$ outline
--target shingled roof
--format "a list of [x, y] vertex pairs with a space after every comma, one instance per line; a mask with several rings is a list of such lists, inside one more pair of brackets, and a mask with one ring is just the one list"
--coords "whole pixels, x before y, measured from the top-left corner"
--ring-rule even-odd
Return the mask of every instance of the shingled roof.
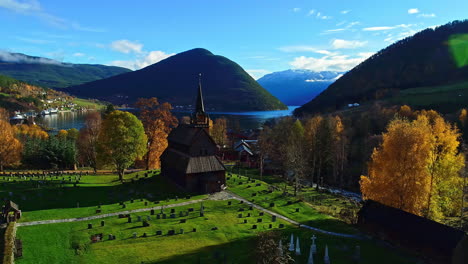
[[161, 158], [170, 166], [188, 174], [218, 171], [222, 171], [226, 170], [224, 166], [220, 160], [215, 156], [207, 156], [191, 157], [188, 155], [179, 151], [172, 149], [167, 149], [163, 154]]
[[[168, 137], [168, 141], [176, 143], [187, 146], [190, 146], [197, 137], [202, 133], [208, 133], [202, 128], [196, 128], [189, 125], [181, 124], [183, 125], [180, 125], [176, 128], [172, 130]], [[210, 140], [212, 140], [210, 136]], [[217, 143], [212, 142], [215, 144]]]

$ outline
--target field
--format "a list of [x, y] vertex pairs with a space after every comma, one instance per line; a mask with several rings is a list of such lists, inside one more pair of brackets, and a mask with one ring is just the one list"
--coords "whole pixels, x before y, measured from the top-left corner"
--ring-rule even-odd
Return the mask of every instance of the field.
[[424, 108], [425, 109], [432, 109], [447, 113], [453, 112], [468, 106], [468, 83], [466, 82], [450, 85], [427, 87], [420, 87], [403, 90], [395, 97], [388, 100], [392, 103], [401, 104], [407, 104], [418, 109]]
[[[16, 263], [203, 263], [255, 263], [256, 233], [274, 229], [281, 233], [284, 245], [288, 244], [290, 234], [300, 235], [302, 255], [293, 257], [300, 263], [306, 263], [311, 243], [310, 238], [314, 233], [317, 237], [318, 254], [315, 259], [321, 263], [324, 247], [328, 245], [332, 263], [351, 263], [356, 246], [360, 246], [361, 263], [415, 263], [412, 258], [393, 249], [386, 248], [379, 242], [335, 237], [297, 227], [280, 219], [272, 223], [272, 217], [266, 213], [261, 217], [258, 209], [249, 210], [249, 205], [232, 199], [226, 194], [226, 200], [210, 200], [212, 196], [202, 195], [193, 195], [188, 199], [187, 194], [176, 189], [156, 172], [144, 176], [144, 172], [125, 175], [126, 183], [122, 184], [118, 181], [116, 175], [96, 175], [82, 176], [77, 188], [67, 181], [68, 177], [47, 180], [49, 184], [39, 184], [29, 180], [8, 181], [1, 177], [0, 182], [3, 187], [0, 193], [0, 197], [7, 197], [18, 203], [23, 212], [20, 224], [32, 221], [91, 216], [107, 213], [192, 201], [197, 201], [193, 204], [173, 207], [175, 211], [175, 218], [170, 218], [170, 208], [164, 208], [167, 219], [157, 219], [158, 209], [153, 216], [148, 212], [131, 213], [132, 223], [128, 223], [128, 219], [115, 216], [92, 220], [28, 226], [19, 226], [17, 235], [23, 242], [23, 257], [18, 259]], [[353, 234], [358, 232], [355, 228], [330, 216], [322, 214], [305, 202], [297, 201], [292, 197], [284, 197], [275, 191], [271, 193], [261, 191], [268, 188], [267, 183], [257, 180], [252, 187], [247, 188], [248, 177], [233, 175], [229, 179], [229, 191], [299, 222], [331, 231]], [[92, 243], [90, 236], [103, 233], [103, 241]], [[204, 217], [199, 216], [201, 204], [198, 199], [204, 199]], [[194, 210], [187, 216], [179, 216], [179, 212], [188, 212], [190, 207]], [[109, 233], [117, 237], [114, 241], [108, 239]], [[234, 180], [247, 182], [240, 185], [234, 184]], [[174, 230], [176, 235], [168, 235], [169, 230]], [[269, 208], [269, 202], [274, 202], [276, 206]], [[150, 226], [142, 227], [144, 219]], [[125, 202], [126, 209], [122, 207], [119, 202]], [[96, 209], [100, 209], [102, 213], [96, 214]], [[258, 218], [262, 218], [262, 222], [257, 224]], [[162, 235], [156, 235], [156, 231], [161, 231]], [[258, 193], [255, 197], [251, 196], [253, 192]], [[88, 224], [92, 224], [92, 228], [88, 230]], [[76, 208], [78, 200], [81, 207]], [[257, 229], [253, 229], [253, 224], [257, 225]], [[291, 200], [294, 204], [286, 205]], [[184, 224], [180, 219], [187, 219]], [[301, 209], [296, 213], [295, 208]], [[279, 224], [285, 225], [280, 229]]]
[[89, 100], [78, 98], [74, 98], [73, 101], [78, 107], [84, 107], [92, 109], [101, 109], [105, 107], [106, 106], [102, 103], [98, 101]]

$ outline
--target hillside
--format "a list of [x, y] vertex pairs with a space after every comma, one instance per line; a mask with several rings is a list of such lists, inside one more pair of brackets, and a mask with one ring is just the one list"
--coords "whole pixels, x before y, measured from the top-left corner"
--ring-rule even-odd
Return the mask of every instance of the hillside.
[[343, 72], [335, 72], [329, 71], [317, 72], [306, 70], [285, 70], [287, 71], [276, 72], [268, 74], [257, 80], [257, 82], [285, 104], [290, 105], [302, 105], [308, 102], [314, 98], [324, 90], [340, 76]]
[[39, 86], [53, 88], [63, 88], [109, 77], [130, 71], [129, 69], [112, 66], [84, 64], [79, 64], [63, 63], [50, 59], [30, 56], [18, 53], [14, 53], [0, 52], [0, 74], [9, 76], [13, 78]]
[[37, 111], [52, 107], [53, 108], [68, 109], [73, 108], [77, 109], [82, 108], [97, 108], [102, 106], [97, 102], [86, 100], [82, 100], [58, 91], [52, 89], [35, 86], [12, 78], [4, 75], [0, 75], [0, 108], [4, 108], [11, 113], [17, 111], [26, 112], [32, 110]]
[[260, 85], [236, 63], [222, 56], [215, 55], [204, 49], [194, 49], [180, 53], [143, 69], [65, 89], [69, 93], [82, 97], [92, 97], [118, 104], [131, 104], [141, 97], [156, 97], [162, 101], [167, 101], [175, 105], [186, 106], [193, 105], [195, 101], [199, 74], [202, 73], [202, 82], [205, 105], [208, 110], [241, 111], [286, 109], [287, 107]]
[[444, 112], [454, 111], [468, 105], [468, 66], [468, 20], [452, 22], [434, 29], [426, 29], [412, 36], [395, 43], [377, 53], [344, 75], [313, 100], [294, 111], [297, 116], [309, 113], [330, 111], [341, 109], [350, 103], [364, 103], [377, 100], [393, 103], [407, 103], [416, 108], [423, 107], [429, 107]]

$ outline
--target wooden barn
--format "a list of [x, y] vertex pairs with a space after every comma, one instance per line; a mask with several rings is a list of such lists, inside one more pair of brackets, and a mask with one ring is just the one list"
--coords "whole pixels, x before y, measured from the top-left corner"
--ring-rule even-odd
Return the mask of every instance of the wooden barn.
[[462, 231], [436, 222], [392, 207], [387, 206], [371, 200], [367, 200], [359, 213], [358, 225], [369, 233], [382, 239], [390, 242], [396, 245], [418, 252], [431, 263], [450, 264], [464, 264], [468, 263], [468, 236]]
[[188, 191], [200, 193], [211, 193], [220, 191], [225, 188], [225, 167], [216, 155], [217, 149], [217, 145], [209, 134], [209, 118], [204, 108], [201, 85], [199, 83], [195, 112], [192, 114], [190, 124], [184, 125], [180, 125], [176, 128], [172, 130], [168, 137], [168, 146], [161, 157], [161, 173], [179, 186]]

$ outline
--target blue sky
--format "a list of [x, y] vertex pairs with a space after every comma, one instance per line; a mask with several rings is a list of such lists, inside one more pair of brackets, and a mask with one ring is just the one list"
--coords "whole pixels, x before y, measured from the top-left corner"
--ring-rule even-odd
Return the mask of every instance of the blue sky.
[[116, 65], [134, 69], [139, 69], [179, 52], [198, 47], [206, 48], [215, 54], [223, 55], [237, 62], [253, 76], [257, 78], [267, 73], [289, 69], [332, 70], [343, 71], [348, 70], [369, 56], [397, 40], [413, 34], [420, 30], [449, 22], [468, 18], [468, 0], [440, 1], [399, 0], [387, 1], [366, 0], [358, 1], [329, 0], [325, 1], [285, 0], [202, 0], [197, 1], [181, 0], [163, 1], [155, 0], [112, 1], [9, 0], [0, 0], [0, 33], [2, 37], [0, 51], [17, 52], [50, 58], [65, 62]]

